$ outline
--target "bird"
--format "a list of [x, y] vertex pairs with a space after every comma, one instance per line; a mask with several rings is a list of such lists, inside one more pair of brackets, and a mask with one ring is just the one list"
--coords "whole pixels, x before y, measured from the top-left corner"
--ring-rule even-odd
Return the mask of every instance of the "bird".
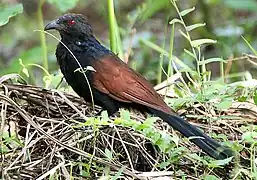
[[181, 117], [165, 103], [163, 99], [155, 90], [149, 81], [148, 81], [140, 74], [131, 68], [125, 63], [113, 52], [98, 41], [93, 32], [93, 28], [89, 23], [87, 17], [82, 14], [69, 13], [49, 22], [44, 29], [45, 31], [52, 30], [58, 31], [61, 37], [61, 42], [57, 45], [56, 54], [57, 61], [66, 81], [79, 96], [83, 97], [85, 101], [93, 103], [102, 107], [102, 109], [107, 111], [109, 116], [117, 112], [121, 108], [134, 108], [151, 114], [157, 116], [167, 123], [173, 128], [188, 138], [207, 154], [215, 159], [222, 160], [233, 156], [234, 152], [229, 147], [219, 143]]

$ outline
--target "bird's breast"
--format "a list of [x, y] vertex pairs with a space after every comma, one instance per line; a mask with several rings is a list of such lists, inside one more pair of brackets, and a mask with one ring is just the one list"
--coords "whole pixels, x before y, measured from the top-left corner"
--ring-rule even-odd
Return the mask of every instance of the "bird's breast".
[[70, 51], [66, 49], [63, 45], [58, 45], [56, 52], [56, 55], [58, 63], [66, 81], [73, 89], [78, 95], [82, 96], [86, 99], [87, 95], [89, 91], [89, 86], [91, 86], [92, 76], [92, 72], [89, 67], [91, 67], [92, 57], [86, 53], [85, 54], [86, 51], [82, 52], [75, 50], [71, 47], [67, 47], [70, 48]]

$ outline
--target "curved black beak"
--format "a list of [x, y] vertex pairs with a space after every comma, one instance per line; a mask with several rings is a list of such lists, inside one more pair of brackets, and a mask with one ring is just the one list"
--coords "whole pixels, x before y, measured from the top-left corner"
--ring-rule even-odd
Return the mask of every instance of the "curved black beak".
[[44, 29], [45, 31], [53, 29], [56, 29], [57, 30], [61, 28], [61, 24], [60, 26], [57, 22], [57, 20], [52, 20], [54, 21], [51, 21], [46, 25]]

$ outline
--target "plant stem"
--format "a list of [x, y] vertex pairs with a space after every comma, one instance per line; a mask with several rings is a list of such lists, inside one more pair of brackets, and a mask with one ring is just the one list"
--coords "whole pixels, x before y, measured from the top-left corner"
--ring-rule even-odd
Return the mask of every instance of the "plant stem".
[[172, 26], [170, 38], [170, 44], [169, 59], [168, 72], [168, 76], [169, 78], [172, 74], [173, 75], [172, 61], [173, 55], [174, 42], [175, 30], [175, 22]]
[[182, 16], [181, 15], [175, 0], [172, 0], [171, 2], [173, 5], [178, 15], [180, 20], [181, 20], [181, 23], [184, 28], [185, 29], [188, 40], [188, 41], [190, 45], [196, 61], [197, 63], [197, 70], [199, 77], [200, 75], [200, 70], [199, 63], [201, 59], [197, 58], [197, 54], [193, 46], [191, 38], [189, 32], [187, 30], [186, 25]]
[[[157, 78], [157, 84], [161, 83], [162, 81], [163, 66], [164, 55], [162, 52], [160, 55], [159, 66]], [[168, 21], [165, 26], [164, 39], [163, 45], [162, 48], [165, 49], [166, 41], [167, 32], [168, 28]]]
[[123, 50], [120, 36], [118, 24], [116, 19], [114, 9], [114, 5], [113, 0], [108, 0], [108, 14], [109, 18], [110, 34], [110, 47], [113, 52], [117, 54], [122, 59], [124, 58], [123, 54]]
[[[47, 72], [48, 71], [48, 67], [47, 50], [46, 42], [45, 39], [46, 41], [45, 35], [44, 33], [40, 33], [40, 42], [42, 49], [43, 64], [44, 70], [45, 68]], [[37, 16], [39, 24], [39, 29], [43, 30], [44, 29], [43, 16], [42, 11], [42, 7], [45, 1], [46, 0], [40, 0], [37, 13]], [[45, 77], [48, 74], [44, 72]], [[44, 85], [46, 86], [46, 84], [44, 81]]]
[[108, 0], [108, 11], [110, 31], [110, 47], [113, 52], [117, 53], [116, 41], [115, 32], [115, 24], [116, 26], [115, 20], [114, 7], [113, 0]]
[[220, 75], [223, 83], [225, 83], [225, 77], [224, 68], [224, 64], [221, 60], [220, 65]]

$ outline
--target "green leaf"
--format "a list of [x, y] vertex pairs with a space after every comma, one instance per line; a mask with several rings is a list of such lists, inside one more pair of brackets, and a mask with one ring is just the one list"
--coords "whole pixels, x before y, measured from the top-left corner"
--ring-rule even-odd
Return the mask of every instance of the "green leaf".
[[161, 162], [159, 165], [160, 168], [163, 169], [170, 165], [170, 162]]
[[158, 118], [156, 117], [149, 117], [151, 118], [147, 118], [144, 122], [143, 124], [150, 126], [151, 126], [155, 123]]
[[226, 61], [221, 58], [210, 58], [203, 61], [201, 61], [197, 64], [201, 65], [206, 64], [213, 62], [222, 62], [227, 63], [227, 61]]
[[229, 108], [230, 106], [231, 108], [232, 103], [232, 99], [226, 99], [224, 100], [217, 105], [217, 108], [220, 110], [224, 110]]
[[193, 47], [198, 47], [204, 44], [212, 44], [218, 42], [216, 40], [208, 39], [197, 39], [199, 40], [194, 40], [191, 42]]
[[209, 164], [208, 163], [207, 161], [195, 153], [191, 154], [188, 154], [189, 157], [194, 159], [195, 160], [196, 160], [203, 163], [205, 165]]
[[81, 171], [81, 176], [84, 177], [90, 177], [90, 173], [84, 170]]
[[193, 53], [186, 49], [184, 49], [185, 54], [186, 53], [193, 58], [196, 59], [195, 55]]
[[28, 69], [26, 68], [22, 68], [22, 72], [28, 77], [30, 77], [29, 74]]
[[191, 31], [199, 27], [202, 27], [206, 25], [206, 23], [197, 23], [199, 24], [189, 25], [191, 26], [186, 26], [186, 30], [189, 31]]
[[203, 180], [218, 180], [220, 179], [213, 175], [207, 175], [205, 176], [204, 176]]
[[194, 7], [184, 10], [181, 12], [180, 13], [181, 16], [184, 16], [195, 10], [195, 7]]
[[179, 31], [182, 36], [183, 36], [188, 40], [190, 40], [189, 36], [186, 34], [180, 29]]
[[45, 82], [45, 88], [49, 88], [49, 87], [52, 82], [52, 76], [50, 75], [51, 76], [48, 75], [43, 77], [43, 82]]
[[246, 102], [248, 98], [247, 96], [240, 96], [234, 99], [238, 100], [236, 101], [242, 102]]
[[242, 140], [248, 143], [249, 143], [253, 144], [257, 142], [257, 132], [247, 132], [242, 135]]
[[184, 104], [188, 104], [187, 105], [193, 102], [193, 99], [190, 97], [182, 97], [184, 98], [178, 97], [180, 98], [174, 98], [173, 102], [172, 100], [173, 107], [177, 108], [181, 108]]
[[101, 121], [105, 124], [110, 120], [109, 116], [107, 112], [108, 111], [102, 111], [101, 114]]
[[149, 47], [162, 54], [168, 57], [169, 55], [169, 54], [166, 50], [150, 41], [142, 38], [141, 40], [140, 38], [140, 41]]
[[10, 18], [16, 16], [16, 15], [21, 13], [23, 12], [23, 8], [22, 4], [15, 4], [17, 5], [8, 6], [10, 7], [0, 8], [0, 26], [2, 26], [8, 23]]
[[255, 55], [257, 56], [257, 52], [252, 46], [249, 41], [245, 38], [244, 37], [243, 35], [242, 37], [243, 39], [248, 46]]
[[21, 70], [28, 78], [29, 76], [29, 72], [25, 65], [23, 64], [22, 59], [19, 59], [19, 63], [22, 68]]
[[130, 112], [126, 110], [122, 109], [120, 112], [120, 115], [121, 119], [129, 121], [131, 121], [130, 114]]
[[66, 12], [66, 11], [75, 7], [79, 0], [47, 0], [49, 3], [54, 5], [62, 12]]
[[2, 144], [0, 144], [0, 153], [5, 154], [6, 152], [7, 154], [9, 150], [6, 145]]
[[110, 160], [112, 159], [112, 152], [110, 150], [106, 149], [105, 148], [105, 153], [106, 157]]
[[229, 162], [231, 162], [233, 158], [233, 156], [222, 160], [215, 160], [210, 162], [209, 167], [216, 167], [223, 166], [229, 164]]
[[115, 180], [116, 180], [120, 178], [122, 174], [123, 170], [124, 172], [125, 166], [124, 166], [120, 169], [119, 170], [115, 176], [110, 179]]
[[176, 18], [172, 19], [169, 23], [170, 24], [181, 23], [182, 25], [182, 21]]
[[[161, 136], [159, 133], [154, 133], [154, 135], [153, 133], [151, 137], [150, 137], [153, 143], [156, 144], [157, 144], [157, 141], [160, 140]], [[142, 130], [145, 131], [147, 131], [147, 129]]]

